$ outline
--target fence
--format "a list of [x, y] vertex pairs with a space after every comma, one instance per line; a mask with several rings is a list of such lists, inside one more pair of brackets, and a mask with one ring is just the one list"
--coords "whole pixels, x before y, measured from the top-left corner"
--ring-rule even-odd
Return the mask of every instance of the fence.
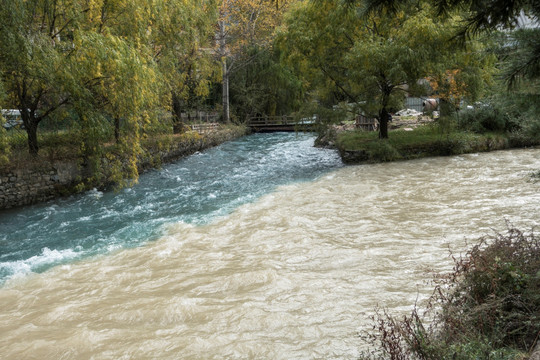
[[220, 125], [217, 123], [203, 123], [199, 124], [194, 124], [190, 125], [191, 130], [198, 132], [200, 134], [208, 133], [211, 132], [216, 131], [218, 130]]
[[192, 111], [194, 112], [182, 113], [181, 114], [181, 118], [183, 122], [212, 123], [218, 122], [221, 116], [220, 114], [216, 112], [198, 111]]
[[423, 108], [423, 103], [425, 99], [417, 97], [407, 97], [405, 100], [405, 109], [412, 109], [419, 112], [423, 112], [424, 106]]
[[365, 131], [375, 131], [378, 129], [378, 125], [377, 121], [373, 118], [369, 118], [363, 115], [357, 115], [355, 119], [355, 125], [356, 127]]

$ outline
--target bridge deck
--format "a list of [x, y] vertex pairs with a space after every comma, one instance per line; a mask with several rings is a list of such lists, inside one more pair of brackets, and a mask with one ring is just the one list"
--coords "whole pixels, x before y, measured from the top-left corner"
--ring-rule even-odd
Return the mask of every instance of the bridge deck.
[[302, 121], [302, 120], [299, 121], [290, 116], [265, 116], [263, 117], [254, 117], [250, 118], [248, 122], [248, 126], [255, 132], [259, 132], [298, 131], [313, 131], [315, 123], [311, 120]]

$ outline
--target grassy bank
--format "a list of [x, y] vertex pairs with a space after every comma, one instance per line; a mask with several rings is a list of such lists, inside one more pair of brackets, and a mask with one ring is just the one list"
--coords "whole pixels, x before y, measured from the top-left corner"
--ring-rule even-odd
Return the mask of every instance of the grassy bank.
[[384, 162], [413, 159], [432, 156], [445, 156], [476, 152], [480, 152], [527, 146], [540, 146], [540, 140], [522, 134], [497, 132], [489, 133], [478, 133], [460, 130], [442, 131], [438, 124], [431, 124], [418, 127], [408, 131], [399, 129], [390, 132], [389, 139], [382, 140], [378, 139], [378, 133], [355, 130], [342, 132], [336, 135], [336, 145], [342, 157], [344, 162], [351, 164]]
[[455, 263], [453, 272], [438, 277], [436, 288], [426, 307], [422, 309], [416, 307], [409, 316], [399, 319], [383, 311], [375, 317], [374, 332], [363, 336], [377, 350], [363, 355], [361, 359], [439, 359], [457, 360], [461, 359], [522, 360], [540, 357], [539, 337], [540, 333], [540, 242], [533, 231], [527, 234], [510, 226], [506, 233], [481, 238], [466, 254], [454, 257]]

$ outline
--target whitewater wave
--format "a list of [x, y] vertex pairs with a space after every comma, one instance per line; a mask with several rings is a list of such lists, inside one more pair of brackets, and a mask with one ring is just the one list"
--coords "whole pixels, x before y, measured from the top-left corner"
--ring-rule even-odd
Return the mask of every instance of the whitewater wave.
[[38, 272], [43, 268], [49, 267], [52, 265], [59, 265], [76, 259], [82, 257], [83, 253], [81, 248], [58, 250], [45, 247], [42, 250], [40, 254], [23, 260], [0, 262], [0, 273], [7, 275], [2, 279], [0, 279], [0, 284], [16, 278], [22, 277], [31, 273]]

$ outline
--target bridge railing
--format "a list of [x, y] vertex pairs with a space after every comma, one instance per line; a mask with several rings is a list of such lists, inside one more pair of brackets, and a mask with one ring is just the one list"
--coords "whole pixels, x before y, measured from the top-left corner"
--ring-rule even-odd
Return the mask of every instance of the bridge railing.
[[261, 116], [257, 117], [253, 117], [249, 119], [248, 123], [251, 125], [270, 125], [274, 124], [287, 125], [292, 125], [296, 123], [293, 117], [291, 116]]
[[314, 119], [301, 119], [299, 120], [292, 116], [282, 115], [284, 116], [267, 116], [251, 117], [248, 121], [248, 125], [254, 127], [261, 126], [261, 127], [265, 126], [280, 125], [288, 126], [305, 125], [309, 125], [314, 124]]

